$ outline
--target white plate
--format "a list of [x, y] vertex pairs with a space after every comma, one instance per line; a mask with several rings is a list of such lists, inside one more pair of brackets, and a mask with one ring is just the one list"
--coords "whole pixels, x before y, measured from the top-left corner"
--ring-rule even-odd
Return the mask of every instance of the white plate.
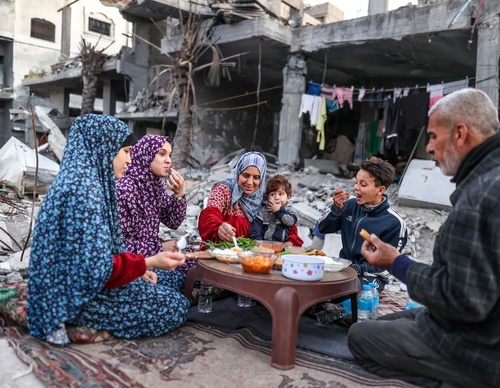
[[339, 258], [335, 257], [334, 258], [325, 256], [324, 257], [320, 257], [325, 261], [324, 271], [327, 272], [338, 272], [352, 264], [352, 262], [346, 259]]
[[229, 249], [217, 249], [219, 248], [210, 251], [210, 253], [218, 260], [225, 263], [240, 263], [239, 258], [237, 252], [233, 251]]

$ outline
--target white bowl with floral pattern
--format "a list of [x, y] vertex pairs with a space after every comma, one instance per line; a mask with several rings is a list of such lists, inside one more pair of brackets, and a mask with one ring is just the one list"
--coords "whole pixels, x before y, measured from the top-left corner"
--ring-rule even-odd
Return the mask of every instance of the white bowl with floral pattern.
[[309, 281], [316, 281], [321, 279], [324, 274], [324, 268], [325, 262], [320, 256], [314, 256], [295, 254], [288, 254], [283, 256], [282, 273], [285, 277], [296, 280]]

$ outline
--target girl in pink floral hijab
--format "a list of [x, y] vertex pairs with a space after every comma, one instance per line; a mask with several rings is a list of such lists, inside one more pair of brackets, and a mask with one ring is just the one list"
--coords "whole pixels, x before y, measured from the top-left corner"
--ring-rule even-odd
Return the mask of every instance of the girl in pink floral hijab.
[[[131, 154], [132, 162], [127, 171], [121, 179], [117, 181], [117, 193], [120, 216], [120, 221], [125, 245], [129, 251], [150, 256], [162, 251], [176, 250], [176, 241], [163, 242], [158, 235], [160, 222], [171, 229], [178, 229], [186, 216], [187, 202], [184, 195], [184, 180], [180, 174], [172, 168], [170, 156], [172, 151], [168, 136], [150, 135], [145, 135], [132, 147]], [[171, 190], [172, 194], [167, 193], [167, 188]], [[163, 180], [168, 176], [167, 181]]]

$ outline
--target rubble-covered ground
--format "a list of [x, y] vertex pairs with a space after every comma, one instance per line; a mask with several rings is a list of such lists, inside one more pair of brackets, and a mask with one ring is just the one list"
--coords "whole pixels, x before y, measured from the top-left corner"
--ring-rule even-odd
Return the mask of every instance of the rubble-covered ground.
[[[28, 195], [21, 199], [7, 187], [5, 191], [0, 191], [0, 283], [18, 281], [26, 277], [29, 264], [30, 226], [32, 219], [32, 213], [36, 214], [40, 205], [39, 197], [34, 202]], [[341, 187], [353, 194], [354, 179], [346, 179], [318, 173], [312, 166], [304, 170], [293, 172], [280, 172], [289, 178], [293, 186], [292, 203], [300, 214], [299, 233], [303, 237], [306, 247], [310, 242], [310, 233], [318, 216], [332, 204], [331, 194], [335, 188]], [[388, 196], [391, 204], [404, 219], [408, 227], [409, 237], [405, 251], [419, 262], [430, 263], [432, 259], [432, 252], [435, 235], [449, 212], [427, 208], [418, 208], [399, 206], [397, 194], [398, 185], [394, 183], [388, 190]], [[214, 183], [229, 176], [230, 170], [219, 170], [214, 174], [207, 168], [180, 170], [186, 180], [186, 195], [189, 203], [186, 219], [178, 230], [171, 230], [165, 227], [160, 228], [160, 236], [165, 239], [176, 238], [185, 235], [190, 236], [191, 247], [196, 247], [200, 240], [197, 230], [197, 217], [203, 206], [203, 202]], [[23, 255], [25, 244], [28, 248]]]

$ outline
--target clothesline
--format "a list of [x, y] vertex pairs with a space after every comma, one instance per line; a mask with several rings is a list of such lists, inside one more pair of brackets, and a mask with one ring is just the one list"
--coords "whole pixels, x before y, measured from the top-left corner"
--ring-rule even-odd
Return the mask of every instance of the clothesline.
[[[400, 88], [396, 87], [389, 89], [380, 88], [367, 91], [363, 86], [355, 93], [354, 87], [349, 88], [343, 87], [330, 87], [310, 81], [307, 92], [302, 95], [301, 104], [298, 116], [300, 119], [304, 113], [308, 113], [311, 127], [315, 127], [317, 134], [317, 141], [319, 150], [324, 150], [326, 141], [325, 136], [325, 123], [330, 113], [334, 113], [342, 109], [353, 110], [355, 100], [354, 95], [356, 93], [358, 102], [366, 101], [372, 104], [376, 101], [380, 102], [378, 108], [384, 108], [384, 120], [388, 129], [384, 128], [383, 133], [387, 138], [397, 136], [397, 117], [402, 101], [415, 104], [415, 97], [419, 100], [417, 104], [425, 121], [427, 111], [445, 95], [469, 86], [470, 79], [466, 77], [465, 79], [444, 83], [422, 86]], [[413, 92], [416, 90], [425, 88], [427, 93]], [[415, 121], [415, 111], [408, 117]], [[387, 124], [388, 118], [393, 121], [392, 125]], [[414, 126], [419, 128], [424, 124]], [[412, 112], [412, 109], [406, 111]]]
[[[428, 89], [431, 85], [429, 82], [424, 85], [417, 84], [413, 87], [405, 86], [407, 87], [397, 87], [387, 88], [381, 87], [377, 88], [373, 87], [370, 89], [363, 87], [355, 88], [354, 86], [348, 87], [344, 86], [340, 86], [336, 84], [331, 85], [323, 83], [317, 83], [312, 80], [308, 82], [309, 85], [314, 84], [321, 86], [319, 87], [334, 88], [339, 88], [350, 89], [353, 93], [353, 95], [359, 95], [359, 93], [369, 94], [378, 93], [385, 93], [392, 92], [399, 89], [402, 90], [408, 89], [409, 91], [413, 90], [422, 89]], [[457, 82], [462, 81], [470, 81], [475, 80], [475, 77], [470, 77], [470, 79], [467, 75], [464, 79], [449, 82], [445, 83], [443, 80], [441, 83], [443, 85], [449, 83]]]

